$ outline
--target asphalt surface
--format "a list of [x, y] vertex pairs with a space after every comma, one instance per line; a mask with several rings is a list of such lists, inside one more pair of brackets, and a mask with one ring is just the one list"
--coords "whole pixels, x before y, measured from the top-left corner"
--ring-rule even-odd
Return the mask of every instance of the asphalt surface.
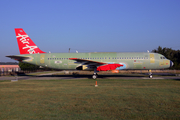
[[[60, 75], [54, 75], [54, 73], [42, 73], [44, 74], [36, 75], [29, 75], [27, 74], [19, 76], [0, 76], [0, 80], [69, 80], [86, 79], [92, 79], [92, 75], [70, 75], [66, 74]], [[150, 79], [147, 74], [124, 74], [120, 75], [118, 74], [115, 74], [111, 75], [98, 75], [97, 81], [99, 79]], [[180, 76], [176, 76], [172, 74], [164, 73], [155, 73], [153, 78], [151, 79], [164, 79], [179, 80], [180, 82]]]

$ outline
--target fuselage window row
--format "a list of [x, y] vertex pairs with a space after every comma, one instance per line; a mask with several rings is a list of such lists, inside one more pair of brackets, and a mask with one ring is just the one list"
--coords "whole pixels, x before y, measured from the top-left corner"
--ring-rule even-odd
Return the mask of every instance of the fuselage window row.
[[[129, 60], [140, 59], [138, 60], [148, 59], [148, 57], [116, 57], [118, 58], [114, 57], [110, 58], [109, 56], [109, 59], [125, 59]], [[67, 60], [70, 58], [48, 58], [48, 60]], [[78, 58], [81, 59], [85, 59], [89, 60], [96, 59], [108, 59], [106, 57], [104, 58]], [[166, 58], [162, 58], [160, 59], [164, 59]]]

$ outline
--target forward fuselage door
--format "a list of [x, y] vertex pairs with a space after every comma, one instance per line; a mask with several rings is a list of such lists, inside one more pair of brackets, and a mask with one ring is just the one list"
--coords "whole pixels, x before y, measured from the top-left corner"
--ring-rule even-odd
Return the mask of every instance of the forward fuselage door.
[[155, 63], [155, 61], [154, 54], [149, 53], [151, 54], [149, 54], [150, 58], [150, 63]]

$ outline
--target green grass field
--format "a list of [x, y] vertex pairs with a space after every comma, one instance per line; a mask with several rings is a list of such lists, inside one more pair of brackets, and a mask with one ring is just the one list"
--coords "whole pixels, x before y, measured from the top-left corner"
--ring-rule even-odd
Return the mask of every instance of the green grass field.
[[82, 120], [89, 119], [129, 119], [180, 119], [180, 81], [174, 80], [134, 80], [103, 79], [97, 80], [98, 84], [98, 87], [95, 87], [95, 80], [87, 79], [83, 79], [79, 80], [20, 80], [17, 82], [4, 81], [0, 81], [0, 120], [13, 119], [23, 120], [28, 119], [84, 119]]

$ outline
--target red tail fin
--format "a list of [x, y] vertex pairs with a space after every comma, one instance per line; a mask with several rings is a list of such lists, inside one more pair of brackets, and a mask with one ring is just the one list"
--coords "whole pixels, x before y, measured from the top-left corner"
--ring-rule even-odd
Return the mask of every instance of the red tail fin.
[[31, 39], [25, 32], [22, 28], [15, 28], [15, 31], [18, 44], [19, 48], [20, 54], [29, 54], [42, 53], [46, 53], [42, 51], [41, 51]]

